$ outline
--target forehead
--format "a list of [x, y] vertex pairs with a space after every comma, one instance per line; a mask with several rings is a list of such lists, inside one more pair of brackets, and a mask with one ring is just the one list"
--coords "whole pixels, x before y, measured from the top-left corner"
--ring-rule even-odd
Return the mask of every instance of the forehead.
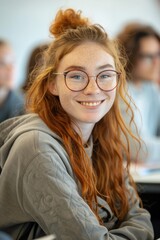
[[92, 66], [97, 67], [101, 65], [108, 64], [115, 66], [114, 60], [112, 56], [104, 49], [104, 47], [96, 43], [92, 42], [88, 42], [80, 45], [75, 48], [69, 53], [67, 54], [61, 59], [59, 67], [68, 67], [69, 65], [86, 66]]
[[8, 45], [1, 45], [0, 48], [0, 55], [2, 56], [6, 54], [9, 55], [9, 54], [12, 55], [14, 54], [12, 48]]
[[145, 37], [141, 39], [140, 42], [140, 51], [148, 52], [152, 52], [151, 53], [156, 51], [160, 51], [160, 42], [154, 37]]

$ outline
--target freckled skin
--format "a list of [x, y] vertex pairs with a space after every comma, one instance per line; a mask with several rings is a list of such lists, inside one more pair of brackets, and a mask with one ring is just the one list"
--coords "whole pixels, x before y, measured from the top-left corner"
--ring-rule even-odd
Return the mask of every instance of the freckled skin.
[[[90, 77], [90, 81], [87, 87], [83, 90], [79, 92], [70, 91], [65, 84], [64, 77], [63, 75], [57, 75], [55, 85], [54, 83], [50, 86], [50, 90], [54, 95], [58, 95], [63, 108], [78, 125], [82, 132], [85, 128], [85, 135], [87, 130], [89, 136], [95, 124], [109, 111], [113, 104], [115, 98], [116, 90], [109, 92], [102, 91], [97, 85], [94, 77]], [[58, 73], [63, 73], [68, 67], [73, 66], [78, 66], [83, 68], [86, 73], [90, 76], [96, 76], [100, 72], [104, 70], [110, 69], [115, 70], [115, 66], [113, 57], [109, 54], [99, 45], [95, 43], [89, 42], [81, 45], [77, 47], [70, 53], [64, 56], [60, 63], [59, 67], [57, 70]], [[82, 105], [81, 102], [98, 102], [99, 100], [99, 104], [95, 106]], [[110, 65], [101, 69], [102, 66], [106, 65], [106, 64]]]

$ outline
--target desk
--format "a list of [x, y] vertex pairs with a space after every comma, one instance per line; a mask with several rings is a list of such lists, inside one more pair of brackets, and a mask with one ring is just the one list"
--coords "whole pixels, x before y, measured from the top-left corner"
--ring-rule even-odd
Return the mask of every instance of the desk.
[[160, 184], [160, 164], [152, 166], [148, 164], [149, 165], [139, 164], [131, 164], [130, 169], [130, 171], [133, 177], [136, 182], [147, 183], [152, 184], [150, 183], [156, 184]]
[[138, 185], [142, 186], [142, 191], [144, 191], [146, 193], [155, 193], [160, 194], [160, 169], [159, 165], [156, 170], [156, 168], [149, 169], [149, 168], [147, 165], [146, 167], [143, 165], [133, 165], [132, 163], [130, 170], [134, 180], [137, 184]]
[[160, 236], [160, 187], [160, 167], [154, 168], [153, 167], [149, 169], [148, 166], [140, 165], [136, 164], [138, 165], [131, 165], [130, 171], [133, 178], [137, 185], [138, 192], [140, 197], [142, 200], [144, 208], [148, 210], [149, 211], [151, 215], [151, 219], [153, 226], [155, 234], [155, 239], [159, 238]]

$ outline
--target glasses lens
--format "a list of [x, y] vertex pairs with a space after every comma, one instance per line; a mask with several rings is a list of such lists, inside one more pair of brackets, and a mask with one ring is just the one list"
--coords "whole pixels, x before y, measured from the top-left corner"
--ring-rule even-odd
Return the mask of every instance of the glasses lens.
[[148, 64], [152, 64], [153, 60], [158, 59], [156, 60], [160, 60], [160, 52], [158, 52], [154, 54], [141, 53], [139, 56], [140, 60], [144, 62], [142, 63]]
[[111, 70], [108, 70], [104, 71], [100, 73], [99, 74], [97, 77], [97, 83], [100, 89], [104, 90], [105, 91], [110, 91], [114, 89], [117, 85], [118, 81], [118, 76], [117, 72]]
[[66, 75], [66, 84], [69, 89], [75, 91], [79, 91], [83, 89], [87, 86], [88, 81], [88, 77], [86, 73], [81, 71], [74, 70], [69, 72]]

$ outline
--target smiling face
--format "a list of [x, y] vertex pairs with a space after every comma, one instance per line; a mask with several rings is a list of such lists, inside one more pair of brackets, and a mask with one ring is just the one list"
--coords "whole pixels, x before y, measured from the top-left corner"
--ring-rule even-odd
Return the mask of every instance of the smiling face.
[[104, 117], [105, 114], [109, 111], [113, 104], [115, 97], [116, 91], [115, 89], [109, 92], [106, 92], [100, 89], [97, 85], [95, 76], [101, 72], [105, 70], [115, 70], [115, 66], [113, 57], [109, 54], [99, 45], [95, 43], [91, 42], [87, 42], [77, 47], [71, 52], [63, 57], [61, 61], [57, 70], [57, 73], [62, 73], [66, 71], [73, 70], [81, 70], [86, 72], [90, 76], [89, 83], [86, 88], [78, 92], [74, 92], [67, 88], [63, 75], [57, 75], [55, 81], [51, 83], [50, 88], [51, 93], [58, 96], [62, 107], [69, 115], [74, 122], [79, 126], [81, 130], [85, 127], [89, 125], [91, 130], [97, 122]]

